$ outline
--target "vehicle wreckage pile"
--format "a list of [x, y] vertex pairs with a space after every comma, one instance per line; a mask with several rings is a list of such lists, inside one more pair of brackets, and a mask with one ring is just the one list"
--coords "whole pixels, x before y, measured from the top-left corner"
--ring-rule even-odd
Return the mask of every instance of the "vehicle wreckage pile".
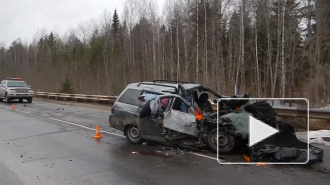
[[[310, 163], [322, 161], [323, 155], [323, 150], [312, 145], [308, 147], [308, 143], [301, 141], [296, 137], [294, 128], [290, 125], [284, 122], [277, 120], [275, 111], [271, 105], [264, 101], [247, 104], [248, 101], [242, 100], [234, 100], [226, 101], [226, 100], [219, 103], [219, 122], [216, 118], [216, 113], [207, 113], [203, 112], [203, 118], [199, 123], [199, 130], [202, 131], [205, 125], [214, 124], [219, 124], [220, 128], [218, 133], [219, 153], [229, 153], [239, 146], [242, 147], [247, 147], [244, 149], [240, 148], [243, 152], [245, 156], [249, 156], [250, 161], [267, 162], [289, 162], [302, 163], [306, 162]], [[249, 148], [247, 146], [247, 142], [249, 127], [247, 119], [250, 115], [274, 128], [278, 129], [279, 132], [256, 144]], [[142, 107], [140, 117], [146, 117], [150, 114], [153, 114], [162, 108], [156, 108], [155, 104], [164, 105], [164, 103], [160, 103], [160, 100], [154, 97], [156, 99], [150, 101]], [[247, 97], [247, 95], [243, 95], [242, 97]]]
[[[260, 142], [250, 148], [250, 156], [253, 161], [263, 161], [286, 162], [297, 162], [301, 163], [306, 162], [310, 163], [322, 161], [323, 155], [323, 150], [319, 148], [312, 145], [308, 147], [308, 143], [298, 140], [296, 136], [294, 128], [290, 125], [284, 122], [276, 120], [276, 112], [268, 103], [264, 102], [257, 102], [244, 107], [246, 111], [252, 113], [254, 117], [262, 121], [270, 126], [279, 130], [279, 132]], [[309, 158], [307, 157], [309, 152]]]
[[[123, 131], [128, 141], [133, 144], [141, 144], [145, 140], [149, 140], [159, 142], [175, 148], [178, 147], [190, 150], [208, 150], [222, 154], [240, 151], [252, 161], [263, 162], [298, 162], [302, 163], [308, 161], [309, 163], [322, 161], [323, 155], [323, 150], [319, 148], [299, 140], [296, 136], [294, 128], [290, 125], [284, 122], [277, 120], [275, 109], [265, 101], [249, 102], [249, 94], [236, 95], [231, 97], [218, 94], [215, 90], [199, 84], [185, 83], [159, 80], [152, 82], [147, 82], [133, 83], [128, 85], [119, 96], [112, 107], [109, 119], [110, 126]], [[279, 132], [256, 144], [248, 148], [249, 128], [249, 121], [251, 116], [278, 130]], [[210, 100], [209, 95], [222, 100], [218, 102], [218, 111], [214, 112]]]

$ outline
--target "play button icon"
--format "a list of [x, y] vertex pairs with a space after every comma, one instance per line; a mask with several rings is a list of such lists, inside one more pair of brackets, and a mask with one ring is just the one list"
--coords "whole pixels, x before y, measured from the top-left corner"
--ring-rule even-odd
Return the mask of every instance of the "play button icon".
[[249, 147], [250, 147], [263, 140], [279, 132], [278, 130], [266, 124], [259, 120], [254, 118], [255, 117], [250, 116], [249, 121]]

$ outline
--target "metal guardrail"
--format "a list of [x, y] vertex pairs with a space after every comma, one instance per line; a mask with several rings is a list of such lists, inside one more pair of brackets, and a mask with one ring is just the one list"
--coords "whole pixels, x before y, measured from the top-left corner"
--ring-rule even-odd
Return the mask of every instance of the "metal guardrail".
[[[36, 92], [35, 95], [37, 97], [52, 99], [59, 100], [71, 101], [84, 102], [92, 102], [108, 104], [112, 105], [115, 101], [117, 97], [117, 96], [94, 95], [74, 94], [54, 93], [42, 92]], [[299, 117], [306, 118], [307, 116], [307, 109], [303, 108], [274, 107], [275, 110], [279, 116], [288, 117]], [[309, 118], [316, 119], [330, 120], [330, 110], [322, 109], [316, 109], [313, 108], [309, 109]], [[212, 104], [213, 108], [216, 112], [217, 109], [216, 104]]]
[[45, 98], [49, 99], [62, 100], [68, 101], [87, 102], [93, 102], [109, 104], [113, 104], [115, 101], [117, 97], [118, 96], [114, 96], [96, 95], [92, 95], [78, 94], [74, 94], [56, 93], [40, 92], [36, 92], [35, 95], [37, 97]]
[[[307, 112], [309, 112], [309, 118], [316, 119], [330, 120], [330, 110], [320, 109], [310, 108], [309, 111], [305, 108], [284, 107], [273, 107], [278, 115], [284, 117], [298, 117], [307, 118]], [[212, 105], [214, 110], [217, 110], [217, 106], [218, 105], [214, 104]]]
[[[305, 108], [298, 108], [286, 107], [288, 108], [280, 107], [274, 107], [275, 110], [279, 116], [294, 117], [305, 117], [307, 116], [307, 112], [308, 110]], [[310, 108], [309, 110], [309, 118], [316, 119], [330, 120], [330, 110], [320, 109]]]

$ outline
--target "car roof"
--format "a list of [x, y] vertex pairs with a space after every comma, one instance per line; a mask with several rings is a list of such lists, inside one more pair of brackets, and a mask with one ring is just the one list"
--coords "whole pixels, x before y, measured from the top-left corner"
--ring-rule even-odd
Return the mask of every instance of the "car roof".
[[163, 83], [147, 82], [141, 82], [137, 83], [132, 83], [127, 86], [130, 87], [138, 87], [142, 89], [146, 88], [147, 89], [155, 90], [168, 91], [173, 92], [177, 92], [179, 88], [179, 84]]
[[138, 86], [142, 84], [145, 85], [154, 85], [156, 90], [157, 88], [158, 90], [159, 86], [167, 86], [171, 87], [178, 88], [179, 86], [180, 85], [184, 87], [184, 89], [188, 90], [200, 87], [204, 87], [203, 86], [199, 84], [187, 83], [182, 83], [184, 84], [178, 83], [172, 83], [156, 82], [140, 82], [136, 83], [132, 83], [128, 85], [133, 86]]
[[26, 81], [18, 80], [6, 80], [4, 81], [13, 82], [24, 82]]
[[24, 82], [26, 81], [20, 80], [6, 80], [4, 81], [13, 82]]
[[195, 89], [200, 87], [204, 87], [202, 85], [198, 84], [188, 83], [182, 84], [182, 86], [187, 90]]
[[[183, 88], [183, 91], [195, 91], [200, 90], [209, 91], [213, 94], [217, 96], [218, 98], [225, 97], [227, 97], [219, 94], [214, 90], [206, 86], [200, 85], [202, 84], [198, 84], [183, 82], [185, 83], [175, 82], [175, 81], [171, 83], [161, 82], [144, 82], [132, 83], [127, 86], [134, 87], [139, 87], [147, 89], [164, 91], [167, 92], [172, 92], [177, 93], [178, 92], [180, 87]], [[173, 90], [174, 88], [175, 90], [174, 92]]]

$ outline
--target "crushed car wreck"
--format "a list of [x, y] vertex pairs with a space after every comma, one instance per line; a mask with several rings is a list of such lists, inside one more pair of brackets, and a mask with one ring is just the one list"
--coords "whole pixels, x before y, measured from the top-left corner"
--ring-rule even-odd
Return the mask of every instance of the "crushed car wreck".
[[[191, 147], [201, 149], [207, 148], [212, 151], [217, 152], [217, 124], [216, 115], [213, 111], [211, 104], [208, 100], [208, 93], [212, 95], [215, 99], [227, 97], [218, 94], [213, 90], [207, 87], [198, 84], [182, 83], [173, 83], [169, 81], [158, 81], [154, 82], [145, 82], [129, 84], [119, 96], [113, 106], [109, 118], [109, 122], [110, 126], [123, 131], [128, 141], [132, 143], [141, 143], [144, 139], [167, 143], [174, 146], [179, 146], [187, 148]], [[222, 153], [230, 152], [234, 147], [233, 136], [223, 132], [218, 134], [219, 139], [223, 144], [218, 148]], [[165, 107], [161, 102], [167, 102]], [[154, 107], [161, 104], [161, 108]]]
[[[293, 127], [286, 123], [276, 120], [276, 113], [272, 107], [266, 102], [259, 102], [249, 103], [249, 101], [235, 98], [249, 98], [248, 94], [232, 96], [230, 100], [219, 101], [219, 114], [213, 111], [209, 98], [210, 94], [216, 103], [218, 99], [229, 97], [218, 94], [210, 88], [197, 84], [160, 80], [162, 81], [134, 83], [127, 86], [119, 96], [112, 107], [109, 119], [110, 126], [123, 131], [128, 141], [134, 144], [141, 143], [145, 140], [150, 140], [159, 142], [176, 147], [180, 147], [193, 150], [200, 149], [207, 149], [213, 152], [226, 153], [232, 152], [239, 146], [247, 149], [249, 155], [252, 161], [291, 161], [296, 162], [307, 160], [307, 143], [298, 140], [295, 136]], [[270, 126], [278, 129], [280, 132], [250, 148], [247, 147], [249, 131], [249, 117], [252, 116], [262, 121]], [[323, 150], [310, 145], [309, 150], [310, 162], [321, 161], [323, 156]]]
[[250, 157], [251, 161], [260, 162], [292, 162], [301, 163], [306, 162], [310, 163], [322, 161], [323, 155], [323, 150], [312, 145], [308, 147], [308, 143], [298, 140], [295, 134], [294, 128], [290, 125], [284, 122], [277, 120], [275, 111], [271, 105], [264, 101], [259, 101], [250, 103], [246, 100], [238, 100], [233, 99], [219, 102], [219, 123], [221, 128], [231, 127], [233, 129], [225, 129], [225, 132], [234, 135], [236, 139], [235, 142], [247, 147], [249, 131], [249, 117], [251, 116], [274, 128], [276, 128], [279, 132], [249, 148], [246, 154]]

